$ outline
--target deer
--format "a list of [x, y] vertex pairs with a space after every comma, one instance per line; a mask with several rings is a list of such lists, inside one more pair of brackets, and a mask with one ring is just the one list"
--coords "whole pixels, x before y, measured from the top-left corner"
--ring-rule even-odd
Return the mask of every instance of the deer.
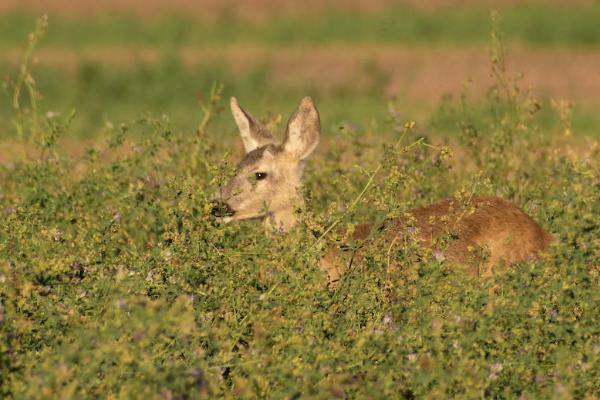
[[[472, 196], [466, 204], [453, 198], [406, 211], [401, 218], [379, 224], [369, 222], [358, 224], [349, 237], [355, 243], [364, 243], [353, 247], [332, 245], [321, 255], [320, 266], [328, 276], [328, 287], [335, 287], [343, 273], [361, 260], [361, 248], [373, 235], [390, 243], [390, 249], [394, 244], [411, 237], [420, 249], [430, 252], [438, 261], [466, 266], [469, 273], [491, 277], [497, 267], [535, 259], [547, 249], [553, 238], [520, 208], [509, 201], [496, 196]], [[239, 163], [234, 176], [220, 188], [214, 199], [213, 215], [227, 222], [251, 219], [261, 220], [266, 231], [283, 233], [294, 229], [298, 222], [297, 208], [303, 208], [302, 181], [306, 161], [318, 146], [320, 134], [320, 116], [311, 98], [304, 97], [288, 120], [283, 142], [279, 143], [263, 124], [240, 106], [236, 98], [231, 97], [230, 107], [245, 149], [245, 155]]]

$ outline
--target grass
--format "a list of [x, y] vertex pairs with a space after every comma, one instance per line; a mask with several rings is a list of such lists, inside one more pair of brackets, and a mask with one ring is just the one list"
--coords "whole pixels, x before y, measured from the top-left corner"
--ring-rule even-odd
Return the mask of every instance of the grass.
[[[210, 196], [229, 169], [225, 143], [209, 123], [204, 134], [175, 133], [159, 118], [138, 122], [145, 135], [141, 139], [117, 129], [77, 160], [53, 146], [41, 146], [37, 158], [0, 169], [0, 205], [6, 219], [0, 230], [0, 333], [1, 394], [7, 398], [158, 397], [360, 397], [378, 392], [383, 397], [476, 397], [591, 398], [598, 390], [598, 234], [597, 162], [560, 156], [560, 143], [536, 132], [536, 118], [502, 112], [501, 118], [464, 118], [477, 130], [465, 129], [463, 145], [452, 148], [470, 156], [454, 161], [431, 147], [416, 146], [410, 151], [395, 151], [361, 129], [340, 132], [335, 144], [308, 162], [305, 192], [309, 201], [300, 228], [288, 235], [266, 236], [255, 222], [221, 225], [210, 216]], [[489, 279], [477, 279], [432, 258], [413, 263], [414, 249], [400, 245], [391, 252], [375, 244], [367, 248], [365, 262], [344, 275], [338, 289], [327, 290], [325, 274], [317, 267], [320, 250], [313, 242], [339, 216], [344, 226], [366, 218], [381, 218], [459, 191], [469, 192], [475, 188], [478, 193], [495, 193], [515, 201], [557, 237], [557, 243], [543, 260], [527, 262]], [[375, 183], [352, 215], [339, 215], [366, 183], [370, 170], [382, 165]], [[385, 273], [388, 256], [407, 267], [391, 275]], [[399, 135], [392, 123], [384, 128], [391, 137]], [[492, 137], [473, 136], [473, 132], [495, 132]]]
[[[245, 44], [277, 48], [307, 44], [411, 43], [415, 45], [485, 43], [489, 40], [490, 23], [487, 10], [482, 8], [444, 9], [429, 13], [401, 7], [373, 13], [346, 13], [333, 10], [308, 18], [285, 17], [262, 23], [250, 22], [228, 14], [215, 23], [191, 21], [184, 16], [171, 15], [156, 19], [144, 20], [125, 15], [115, 15], [82, 20], [59, 16], [51, 16], [51, 28], [41, 43], [48, 49], [68, 48], [76, 52], [92, 46], [115, 45], [119, 48], [140, 45], [158, 50], [157, 63], [139, 61], [133, 66], [110, 66], [108, 62], [78, 61], [70, 68], [33, 67], [36, 82], [45, 97], [40, 103], [42, 111], [67, 115], [74, 109], [78, 110], [69, 135], [82, 138], [94, 138], [104, 132], [107, 123], [118, 124], [133, 121], [144, 113], [169, 115], [175, 130], [193, 130], [199, 117], [199, 101], [215, 81], [225, 84], [225, 96], [236, 95], [263, 117], [290, 111], [297, 99], [310, 93], [322, 108], [326, 130], [333, 131], [347, 122], [367, 129], [387, 117], [388, 99], [383, 95], [387, 79], [384, 73], [365, 64], [359, 72], [360, 78], [369, 80], [366, 85], [355, 85], [353, 79], [325, 91], [316, 83], [305, 81], [292, 85], [272, 81], [268, 65], [257, 64], [234, 73], [231, 65], [217, 59], [187, 66], [176, 50], [181, 47], [201, 49], [205, 46]], [[503, 8], [502, 18], [507, 40], [525, 43], [534, 47], [553, 46], [587, 47], [595, 45], [600, 38], [600, 25], [595, 23], [600, 17], [600, 6], [561, 7], [529, 4]], [[456, 137], [459, 120], [435, 102], [418, 102], [399, 93], [396, 104], [407, 119], [415, 119], [422, 126]], [[28, 31], [34, 24], [34, 17], [26, 13], [9, 13], [0, 16], [0, 46], [8, 50], [21, 47]], [[599, 121], [594, 104], [577, 104], [572, 115], [573, 132], [578, 135], [596, 136]], [[15, 134], [11, 120], [10, 97], [1, 97], [0, 102], [0, 137], [9, 138]], [[557, 121], [547, 99], [542, 99], [542, 130], [549, 132], [556, 131]], [[213, 123], [214, 128], [232, 132], [228, 115], [218, 115]], [[16, 67], [7, 61], [0, 66], [0, 73], [3, 77], [15, 75]], [[461, 107], [458, 100], [452, 107]]]
[[[394, 108], [370, 116], [374, 123], [326, 123], [321, 147], [307, 163], [304, 192], [307, 201], [299, 228], [286, 235], [266, 235], [255, 221], [224, 225], [210, 215], [212, 195], [233, 170], [232, 148], [238, 141], [224, 135], [219, 123], [228, 93], [249, 94], [262, 87], [261, 74], [234, 82], [222, 93], [216, 88], [202, 100], [207, 115], [196, 109], [193, 79], [203, 80], [167, 63], [162, 70], [121, 75], [94, 69], [79, 72], [76, 86], [65, 85], [62, 76], [47, 70], [47, 78], [24, 81], [33, 97], [22, 96], [21, 107], [7, 115], [24, 134], [13, 142], [31, 148], [30, 157], [0, 165], [0, 296], [0, 398], [334, 398], [594, 398], [600, 391], [599, 272], [600, 202], [598, 150], [585, 149], [582, 156], [569, 154], [571, 124], [568, 110], [539, 109], [536, 101], [505, 74], [501, 56], [492, 62], [497, 81], [484, 98], [473, 101], [466, 97], [442, 104], [425, 125], [409, 131], [405, 142], [393, 148], [408, 120]], [[362, 220], [389, 218], [410, 208], [450, 196], [461, 198], [470, 193], [499, 195], [517, 203], [557, 239], [543, 258], [519, 264], [488, 278], [477, 278], [402, 243], [393, 248], [379, 240], [366, 245], [364, 261], [346, 273], [335, 290], [329, 290], [318, 262], [325, 243], [314, 243], [335, 220], [345, 229]], [[38, 104], [40, 90], [49, 105], [79, 106], [87, 116], [83, 127], [96, 131], [96, 139], [81, 155], [73, 156], [61, 146], [61, 139], [80, 136], [67, 111], [51, 116]], [[291, 110], [294, 93], [271, 90], [249, 109], [263, 115], [272, 108]], [[340, 94], [365, 119], [377, 107], [372, 100]], [[350, 116], [351, 109], [334, 109], [323, 98], [321, 112], [325, 120]], [[423, 144], [442, 138], [444, 125], [457, 129], [451, 147]], [[159, 112], [130, 120], [141, 104]], [[120, 115], [126, 123], [106, 126], [105, 119]], [[364, 189], [364, 196], [351, 212], [344, 211]], [[388, 261], [405, 266], [389, 274]], [[280, 129], [286, 119], [266, 118]], [[192, 99], [171, 102], [173, 92]], [[375, 169], [379, 172], [369, 187], [367, 183]], [[553, 135], [542, 128], [552, 121]], [[205, 114], [207, 124], [194, 129]]]
[[[486, 43], [491, 26], [488, 9], [483, 7], [459, 8], [448, 8], [432, 12], [423, 12], [405, 7], [393, 7], [380, 12], [362, 13], [352, 13], [335, 10], [325, 11], [315, 16], [303, 17], [279, 17], [267, 22], [250, 22], [231, 14], [224, 14], [216, 21], [203, 23], [177, 14], [145, 21], [126, 15], [106, 16], [83, 20], [59, 16], [52, 16], [53, 27], [46, 40], [51, 45], [63, 44], [78, 47], [94, 44], [132, 44], [151, 43], [156, 46], [204, 45], [209, 44], [250, 42], [276, 45], [306, 43], [445, 43]], [[600, 4], [572, 7], [537, 4], [524, 4], [503, 8], [502, 13], [508, 39], [534, 45], [596, 46], [600, 41], [600, 28], [597, 23], [600, 18]], [[23, 12], [3, 14], [0, 18], [0, 46], [12, 46], [20, 44], [33, 25], [34, 17]]]
[[[344, 125], [351, 124], [364, 129], [377, 129], [388, 116], [388, 100], [382, 95], [383, 87], [375, 78], [370, 87], [354, 87], [352, 81], [335, 89], [326, 91], [308, 84], [300, 87], [288, 86], [273, 82], [261, 67], [239, 74], [231, 74], [226, 66], [208, 65], [194, 69], [184, 66], [176, 59], [167, 58], [158, 64], [131, 68], [111, 68], [95, 63], [84, 64], [74, 73], [48, 68], [35, 71], [37, 84], [44, 96], [40, 104], [40, 113], [54, 112], [66, 116], [75, 108], [77, 112], [67, 137], [95, 139], [105, 133], [107, 123], [114, 125], [131, 122], [147, 113], [153, 115], [168, 114], [174, 131], [192, 131], [200, 119], [200, 106], [213, 82], [222, 82], [225, 87], [224, 97], [235, 95], [245, 104], [250, 105], [254, 113], [264, 118], [290, 112], [299, 98], [309, 94], [315, 98], [323, 114], [323, 124], [326, 135]], [[441, 95], [439, 104], [413, 101], [400, 95], [393, 102], [405, 118], [417, 120], [422, 127], [446, 136], [456, 137], [459, 132], [460, 115], [457, 111], [460, 107], [460, 96], [447, 97], [445, 101]], [[579, 104], [572, 110], [571, 123], [573, 132], [579, 136], [597, 136], [598, 117], [591, 105]], [[560, 121], [548, 100], [540, 100], [540, 129], [550, 134], [560, 129]], [[0, 100], [0, 137], [9, 138], [15, 135], [9, 96], [3, 96]], [[218, 113], [213, 122], [214, 130], [222, 130], [232, 139], [234, 132], [231, 117], [226, 113]], [[483, 104], [476, 112], [483, 118], [488, 111]]]
[[[321, 95], [317, 90], [306, 89], [282, 88], [271, 83], [260, 68], [237, 77], [228, 74], [227, 70], [216, 65], [194, 70], [184, 67], [178, 62], [166, 61], [157, 66], [120, 70], [108, 69], [96, 64], [85, 65], [73, 75], [57, 70], [41, 70], [36, 80], [45, 97], [42, 104], [44, 112], [51, 111], [67, 114], [76, 106], [77, 112], [72, 134], [82, 137], [97, 137], [104, 129], [107, 121], [117, 124], [134, 120], [146, 112], [156, 115], [162, 113], [169, 115], [176, 130], [193, 130], [200, 117], [200, 104], [214, 81], [223, 82], [226, 88], [225, 96], [235, 95], [247, 104], [251, 104], [258, 115], [276, 114], [291, 109], [296, 101], [308, 92], [313, 92], [316, 99]], [[345, 97], [349, 100], [342, 104], [331, 101], [323, 104], [330, 126], [340, 122], [349, 115], [358, 115], [357, 122], [365, 122], [369, 114], [375, 117], [385, 112], [385, 100], [370, 96], [366, 93], [349, 90], [340, 92], [333, 99]], [[10, 123], [11, 113], [8, 96], [2, 99], [3, 132], [5, 137], [13, 135]], [[215, 126], [231, 131], [232, 126], [229, 115], [219, 114], [214, 122]]]

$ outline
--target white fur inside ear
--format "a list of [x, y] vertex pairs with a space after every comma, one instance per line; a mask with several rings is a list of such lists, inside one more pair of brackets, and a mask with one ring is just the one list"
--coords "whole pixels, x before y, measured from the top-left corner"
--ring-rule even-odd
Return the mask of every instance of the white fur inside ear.
[[290, 118], [287, 128], [286, 135], [283, 145], [284, 150], [300, 160], [307, 158], [314, 150], [318, 144], [319, 139], [320, 123], [319, 115], [311, 99], [306, 96], [301, 102], [297, 109]]
[[250, 118], [241, 108], [238, 103], [236, 97], [231, 97], [230, 104], [231, 110], [239, 130], [246, 152], [249, 152], [259, 147], [259, 141], [255, 139], [252, 135]]

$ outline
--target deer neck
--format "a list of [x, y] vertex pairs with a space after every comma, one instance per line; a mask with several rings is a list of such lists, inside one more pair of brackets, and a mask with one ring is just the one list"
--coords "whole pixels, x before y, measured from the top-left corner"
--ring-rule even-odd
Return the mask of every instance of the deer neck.
[[279, 232], [281, 233], [290, 231], [297, 223], [297, 219], [294, 214], [293, 210], [289, 209], [291, 210], [270, 211], [265, 217], [263, 221], [263, 225], [268, 232]]
[[304, 205], [304, 201], [302, 197], [298, 196], [295, 201], [288, 206], [275, 209], [269, 211], [263, 220], [263, 224], [267, 232], [281, 232], [279, 233], [287, 232], [294, 228], [298, 221], [297, 213], [295, 211], [298, 207], [302, 208]]

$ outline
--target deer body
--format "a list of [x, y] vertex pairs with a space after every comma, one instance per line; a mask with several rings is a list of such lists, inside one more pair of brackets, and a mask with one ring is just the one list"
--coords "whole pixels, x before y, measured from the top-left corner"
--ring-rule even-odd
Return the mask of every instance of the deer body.
[[[327, 251], [321, 261], [321, 267], [327, 272], [330, 284], [337, 282], [344, 271], [363, 258], [359, 247], [370, 240], [383, 240], [390, 245], [388, 251], [408, 240], [414, 240], [423, 249], [431, 251], [434, 257], [440, 261], [464, 265], [471, 274], [487, 276], [491, 275], [494, 267], [528, 260], [534, 258], [549, 245], [553, 237], [547, 233], [530, 217], [519, 208], [510, 202], [501, 198], [492, 196], [481, 196], [470, 199], [467, 204], [461, 204], [454, 198], [407, 211], [404, 216], [380, 226], [369, 223], [358, 225], [351, 236], [353, 240], [358, 242], [358, 248], [349, 253], [333, 246]], [[384, 231], [373, 239], [369, 239], [377, 229]]]
[[[518, 207], [506, 200], [491, 196], [480, 196], [463, 202], [453, 199], [446, 200], [406, 212], [402, 218], [377, 226], [371, 223], [358, 225], [351, 238], [361, 243], [375, 237], [389, 244], [389, 249], [405, 240], [415, 240], [419, 247], [432, 251], [436, 258], [445, 262], [465, 265], [474, 273], [491, 274], [494, 265], [509, 264], [534, 258], [549, 245], [551, 238], [539, 225]], [[231, 109], [239, 129], [247, 154], [239, 164], [236, 175], [222, 188], [217, 199], [221, 204], [216, 213], [224, 218], [225, 222], [253, 218], [261, 218], [267, 230], [283, 232], [293, 228], [297, 221], [294, 210], [304, 204], [300, 191], [305, 160], [317, 146], [320, 128], [319, 114], [310, 98], [304, 98], [290, 118], [283, 143], [279, 145], [263, 125], [238, 106], [236, 99], [231, 98]], [[334, 284], [343, 272], [361, 257], [360, 245], [349, 253], [335, 246], [329, 248], [321, 260], [321, 265], [328, 275], [330, 284]], [[374, 230], [381, 231], [379, 235], [373, 235]]]

